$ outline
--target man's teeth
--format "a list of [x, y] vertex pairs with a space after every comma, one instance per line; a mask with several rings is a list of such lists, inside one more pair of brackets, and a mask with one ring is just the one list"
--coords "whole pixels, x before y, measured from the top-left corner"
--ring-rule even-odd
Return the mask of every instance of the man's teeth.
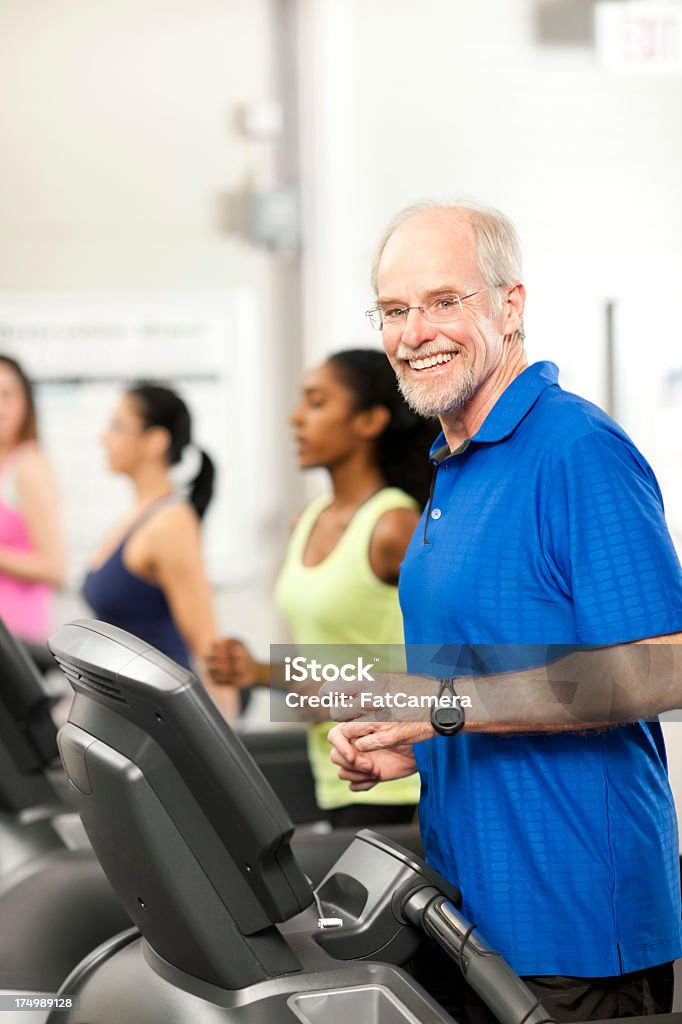
[[430, 368], [434, 366], [448, 362], [452, 360], [454, 353], [439, 353], [436, 355], [414, 360], [409, 360], [409, 364], [412, 369], [419, 370]]

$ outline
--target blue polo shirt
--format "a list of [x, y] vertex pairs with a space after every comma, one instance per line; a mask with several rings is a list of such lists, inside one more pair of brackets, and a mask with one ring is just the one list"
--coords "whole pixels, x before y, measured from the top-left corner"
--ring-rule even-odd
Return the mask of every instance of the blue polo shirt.
[[[557, 367], [545, 361], [528, 367], [505, 390], [471, 441], [438, 465], [431, 507], [425, 511], [401, 568], [400, 591], [407, 644], [610, 645], [682, 631], [682, 572], [665, 524], [661, 495], [651, 469], [624, 432], [597, 407], [559, 388]], [[677, 827], [660, 725], [649, 721], [601, 733], [498, 736], [478, 733], [437, 738], [414, 746], [422, 782], [420, 821], [428, 860], [463, 891], [464, 911], [521, 975], [612, 976], [670, 961], [682, 955]], [[410, 655], [412, 671], [424, 670], [415, 647]], [[432, 456], [446, 443], [442, 434], [433, 445]]]

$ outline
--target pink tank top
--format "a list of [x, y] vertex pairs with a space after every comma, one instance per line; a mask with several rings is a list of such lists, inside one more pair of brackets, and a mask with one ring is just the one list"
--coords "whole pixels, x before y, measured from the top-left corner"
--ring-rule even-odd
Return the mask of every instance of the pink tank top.
[[[51, 631], [51, 611], [53, 588], [45, 583], [18, 579], [0, 571], [0, 615], [9, 630], [23, 639], [38, 643], [45, 642]], [[0, 469], [0, 547], [16, 552], [30, 552], [34, 550], [24, 517], [13, 494], [16, 466], [26, 447], [20, 445], [12, 452]]]

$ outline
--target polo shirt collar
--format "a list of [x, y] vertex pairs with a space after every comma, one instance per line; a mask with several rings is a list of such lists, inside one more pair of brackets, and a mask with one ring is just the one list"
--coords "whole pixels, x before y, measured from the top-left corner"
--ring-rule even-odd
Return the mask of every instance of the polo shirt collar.
[[[529, 366], [514, 379], [498, 399], [481, 426], [474, 436], [463, 443], [465, 447], [472, 442], [490, 443], [503, 440], [511, 434], [530, 410], [545, 389], [558, 384], [558, 368], [554, 363], [547, 361], [540, 361]], [[450, 454], [443, 431], [434, 442], [430, 452], [431, 459], [440, 462]]]

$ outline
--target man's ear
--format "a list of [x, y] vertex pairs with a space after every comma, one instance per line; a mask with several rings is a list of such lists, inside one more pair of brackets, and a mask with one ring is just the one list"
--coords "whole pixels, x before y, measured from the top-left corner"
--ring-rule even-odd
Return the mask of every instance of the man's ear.
[[503, 329], [502, 333], [506, 336], [515, 334], [520, 328], [522, 324], [525, 306], [526, 292], [524, 285], [519, 282], [510, 288], [504, 301], [503, 314]]
[[384, 431], [388, 425], [391, 415], [390, 411], [385, 405], [377, 405], [355, 414], [353, 424], [355, 432], [363, 439], [368, 440], [372, 440], [380, 436]]

